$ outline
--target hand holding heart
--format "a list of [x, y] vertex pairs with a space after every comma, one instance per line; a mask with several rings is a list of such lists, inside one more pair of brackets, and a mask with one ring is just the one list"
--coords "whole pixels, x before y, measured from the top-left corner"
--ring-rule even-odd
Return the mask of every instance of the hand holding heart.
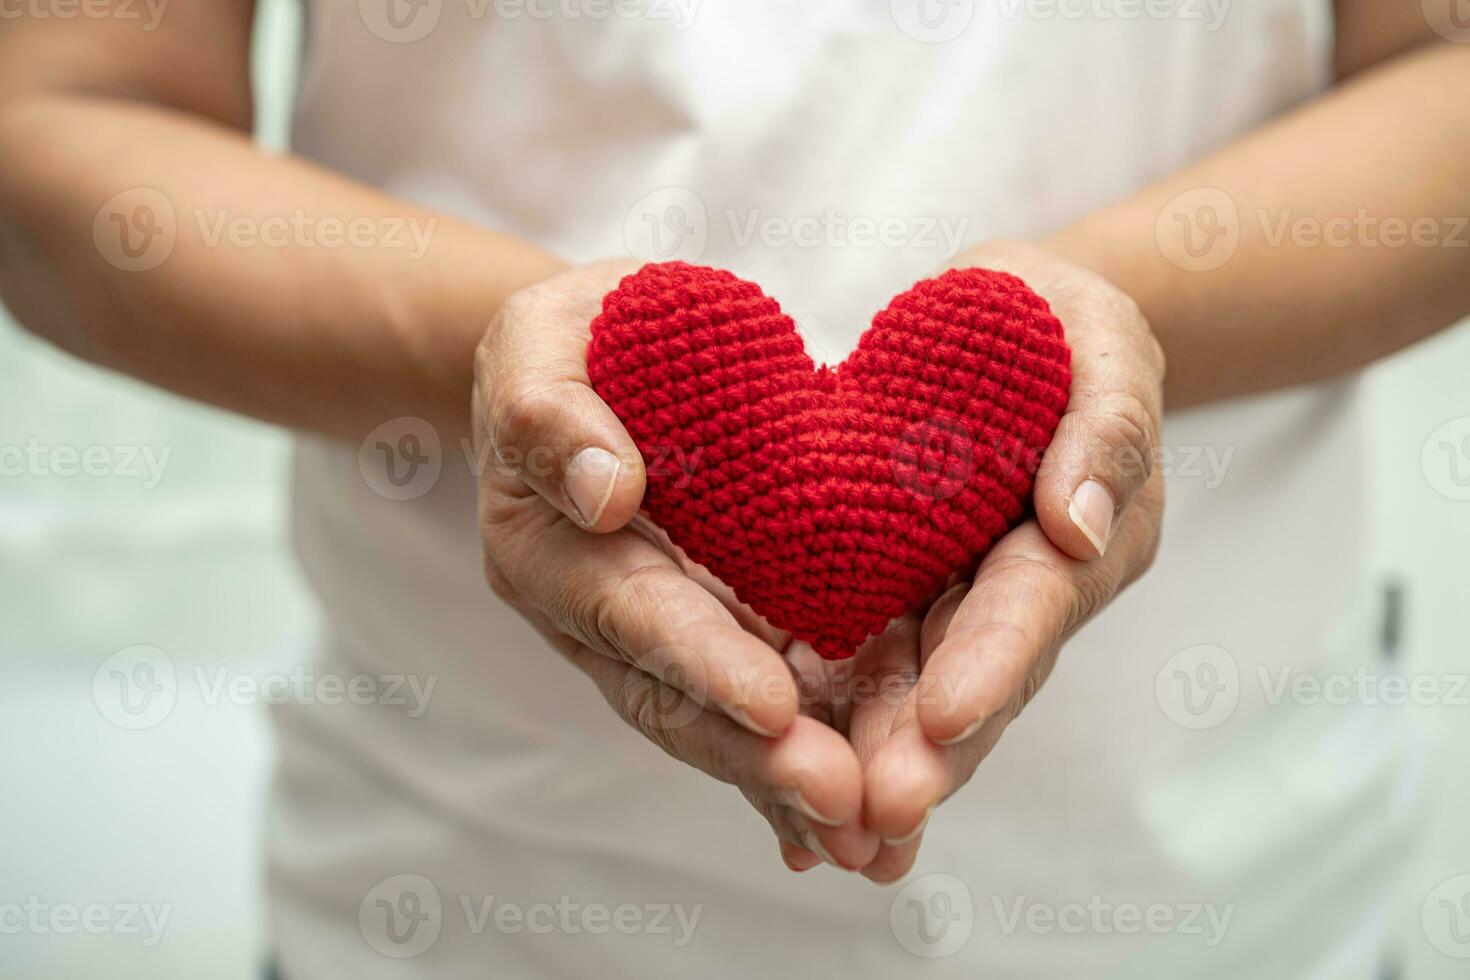
[[[713, 270], [656, 266], [627, 281], [632, 265], [609, 262], [564, 274], [515, 296], [496, 316], [476, 356], [475, 429], [499, 462], [481, 476], [480, 519], [490, 583], [593, 679], [622, 716], [673, 755], [739, 787], [777, 831], [788, 864], [800, 870], [825, 858], [885, 882], [908, 870], [929, 810], [965, 781], [1045, 678], [1064, 639], [1150, 562], [1157, 537], [1163, 487], [1150, 468], [1161, 412], [1162, 356], [1136, 306], [1103, 280], [1027, 245], [991, 245], [966, 255], [957, 272], [919, 284], [880, 315], [852, 359], [835, 371], [815, 372], [781, 311], [755, 287]], [[960, 440], [966, 467], [929, 469], [927, 425]], [[1020, 520], [1033, 451], [1046, 450], [1035, 473], [1034, 518]], [[892, 619], [849, 660], [824, 662], [781, 628], [794, 630], [828, 657], [841, 656]], [[1071, 349], [1069, 399], [1058, 319]], [[669, 447], [684, 470], [667, 472]]]

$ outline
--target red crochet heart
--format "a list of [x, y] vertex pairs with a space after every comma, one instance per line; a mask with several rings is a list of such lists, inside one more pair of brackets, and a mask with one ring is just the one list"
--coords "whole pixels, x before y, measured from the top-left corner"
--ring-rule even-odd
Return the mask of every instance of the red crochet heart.
[[759, 287], [722, 270], [675, 262], [645, 265], [606, 296], [590, 330], [589, 373], [593, 387], [625, 424], [649, 466], [645, 510], [688, 555], [734, 589], [738, 598], [777, 627], [790, 631], [829, 659], [845, 658], [893, 618], [913, 609], [955, 573], [965, 570], [1024, 515], [1035, 470], [1068, 402], [1070, 353], [1060, 324], [1044, 300], [1013, 275], [981, 269], [954, 270], [918, 283], [877, 314], [852, 355], [837, 368], [815, 368], [791, 319]]

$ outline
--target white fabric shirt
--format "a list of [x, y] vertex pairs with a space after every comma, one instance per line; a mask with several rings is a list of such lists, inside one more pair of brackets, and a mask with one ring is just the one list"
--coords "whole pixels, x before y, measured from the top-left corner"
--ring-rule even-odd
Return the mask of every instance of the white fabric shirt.
[[[592, 687], [483, 585], [467, 454], [420, 430], [429, 474], [403, 494], [371, 475], [375, 449], [303, 440], [295, 479], [297, 551], [327, 616], [315, 672], [412, 676], [435, 687], [424, 705], [286, 706], [276, 712], [282, 747], [270, 835], [274, 935], [285, 978], [771, 976], [1084, 978], [1373, 976], [1386, 890], [1416, 815], [1415, 737], [1385, 712], [1269, 703], [1278, 674], [1372, 661], [1375, 617], [1357, 582], [1363, 508], [1355, 386], [1341, 383], [1172, 415], [1165, 433], [1170, 486], [1163, 548], [1154, 570], [1068, 645], [1049, 683], [964, 791], [935, 811], [918, 865], [905, 883], [884, 889], [827, 867], [797, 877], [781, 865], [772, 833], [733, 790], [671, 760], [621, 723]], [[971, 241], [1043, 233], [1144, 185], [1314, 95], [1329, 78], [1331, 22], [1326, 0], [1258, 0], [1225, 8], [1181, 2], [1171, 16], [1123, 16], [1136, 5], [854, 0], [509, 4], [432, 0], [419, 4], [313, 3], [294, 140], [297, 152], [401, 196], [525, 237], [576, 262], [617, 254], [695, 259], [755, 279], [796, 318], [817, 360], [841, 360], [877, 308]]]

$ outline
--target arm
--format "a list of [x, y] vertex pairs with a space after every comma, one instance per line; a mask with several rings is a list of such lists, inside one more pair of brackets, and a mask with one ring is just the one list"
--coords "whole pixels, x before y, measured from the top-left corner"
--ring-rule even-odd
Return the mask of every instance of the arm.
[[[299, 160], [263, 153], [248, 140], [250, 0], [199, 0], [168, 12], [154, 33], [120, 20], [1, 21], [0, 42], [0, 293], [25, 325], [75, 354], [189, 396], [290, 426], [357, 438], [386, 419], [409, 414], [426, 417], [444, 434], [471, 432], [471, 384], [477, 362], [485, 383], [478, 422], [491, 410], [503, 423], [478, 432], [498, 453], [481, 472], [486, 569], [493, 586], [597, 684], [617, 711], [671, 754], [741, 788], [773, 824], [846, 855], [870, 846], [856, 820], [861, 801], [860, 764], [840, 734], [798, 713], [795, 686], [780, 655], [644, 535], [625, 528], [643, 495], [643, 466], [631, 439], [581, 376], [588, 326], [602, 294], [617, 281], [610, 267], [559, 274], [561, 263], [532, 246], [414, 207]], [[314, 220], [403, 219], [433, 230], [423, 254], [378, 246], [312, 247], [289, 228], [281, 244], [238, 245], [215, 233], [221, 216], [243, 217], [260, 230], [299, 211]], [[174, 248], [156, 268], [128, 272], [126, 254], [93, 237], [99, 208], [128, 188], [155, 188], [173, 213]], [[626, 464], [616, 472], [575, 465], [589, 447], [608, 447]], [[513, 472], [500, 459], [538, 460], [548, 447], [554, 458]], [[131, 201], [120, 212], [125, 227], [137, 212]], [[160, 205], [142, 225], [165, 224]]]
[[[853, 714], [852, 732], [864, 764], [864, 819], [884, 840], [865, 874], [880, 881], [895, 880], [912, 865], [929, 811], [965, 784], [1047, 678], [1066, 639], [1151, 563], [1158, 539], [1163, 490], [1161, 473], [1115, 466], [1122, 458], [1150, 461], [1158, 430], [1161, 362], [1147, 340], [1151, 327], [1167, 356], [1166, 392], [1171, 407], [1318, 379], [1350, 370], [1431, 333], [1470, 311], [1470, 247], [1339, 248], [1272, 243], [1256, 214], [1352, 218], [1361, 207], [1380, 218], [1470, 215], [1470, 46], [1430, 43], [1417, 4], [1390, 5], [1373, 0], [1339, 0], [1338, 72], [1349, 79], [1338, 91], [1175, 176], [1052, 236], [1049, 249], [1100, 273], [1135, 299], [1148, 321], [1110, 286], [1041, 251], [1000, 244], [961, 256], [961, 260], [1016, 270], [1054, 304], [1074, 345], [1073, 427], [1059, 430], [1035, 483], [1037, 516], [1002, 539], [983, 561], [973, 584], [960, 583], [904, 628], [917, 636], [917, 648], [893, 639], [859, 657], [858, 671], [913, 678], [910, 697]], [[1210, 186], [1226, 190], [1240, 209], [1238, 249], [1211, 271], [1191, 271], [1169, 261], [1156, 228], [1179, 193]], [[1106, 554], [1094, 558], [1065, 519], [1081, 473], [1103, 482], [1116, 509]], [[783, 853], [794, 867], [814, 863], [815, 856], [784, 843]]]
[[[1446, 43], [1432, 32], [1415, 4], [1385, 4], [1370, 0], [1339, 0], [1338, 71], [1348, 77], [1335, 91], [1148, 189], [1058, 232], [1046, 243], [1054, 252], [1101, 273], [1138, 301], [1165, 350], [1169, 367], [1165, 393], [1171, 408], [1332, 377], [1361, 367], [1444, 328], [1470, 311], [1470, 131], [1470, 45]], [[1188, 192], [1217, 187], [1232, 200], [1240, 239], [1233, 253], [1223, 237], [1195, 271], [1176, 263], [1179, 234], [1188, 226], [1205, 245], [1195, 209], [1208, 198]], [[1318, 241], [1291, 233], [1293, 223], [1306, 217], [1331, 235]], [[1421, 218], [1426, 244], [1416, 244], [1407, 232]], [[1228, 207], [1216, 209], [1221, 222], [1232, 222]]]
[[[170, 6], [151, 32], [132, 19], [0, 19], [0, 296], [23, 325], [76, 355], [197, 399], [283, 424], [355, 439], [395, 415], [422, 415], [447, 435], [467, 434], [472, 354], [486, 324], [507, 294], [560, 270], [562, 264], [535, 247], [401, 201], [300, 160], [269, 153], [252, 144], [249, 58], [253, 0], [203, 0]], [[149, 187], [163, 195], [149, 227], [175, 230], [177, 240], [161, 264], [141, 272], [121, 268], [111, 237], [94, 242], [94, 220], [116, 194]], [[103, 236], [142, 233], [129, 226], [141, 198], [125, 196], [114, 204], [121, 226], [102, 214]], [[330, 219], [357, 223], [363, 244], [327, 247]], [[222, 234], [223, 222], [238, 221], [271, 242]], [[290, 226], [297, 214], [313, 224], [306, 232]]]

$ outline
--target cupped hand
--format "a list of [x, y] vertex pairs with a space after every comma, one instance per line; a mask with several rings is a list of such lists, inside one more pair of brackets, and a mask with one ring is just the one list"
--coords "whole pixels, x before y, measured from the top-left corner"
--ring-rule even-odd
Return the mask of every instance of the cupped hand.
[[781, 658], [789, 639], [768, 627], [636, 514], [644, 489], [643, 461], [624, 428], [588, 385], [585, 358], [590, 326], [602, 298], [633, 265], [610, 262], [567, 273], [515, 296], [495, 318], [477, 354], [474, 417], [481, 458], [493, 459], [480, 478], [480, 521], [490, 585], [594, 681], [618, 714], [675, 757], [738, 787], [776, 831], [787, 866], [802, 871], [824, 860], [885, 882], [900, 878], [913, 863], [929, 813], [968, 779], [1045, 680], [1065, 639], [1150, 564], [1157, 544], [1164, 494], [1153, 464], [1162, 411], [1163, 356], [1136, 305], [1104, 280], [1031, 246], [993, 244], [966, 254], [961, 263], [1014, 272], [1051, 303], [1074, 351], [1071, 401], [1036, 476], [1035, 515], [996, 543], [969, 583], [956, 583], [919, 616], [903, 617], [844, 664], [824, 663], [800, 643]]
[[782, 839], [829, 855], [835, 864], [857, 869], [871, 862], [879, 841], [859, 823], [863, 795], [861, 766], [850, 744], [833, 728], [802, 712], [796, 684], [780, 650], [786, 639], [770, 631], [702, 570], [690, 566], [658, 531], [637, 515], [645, 487], [645, 462], [624, 427], [588, 384], [586, 357], [591, 325], [604, 295], [637, 266], [626, 262], [607, 262], [566, 272], [513, 296], [493, 319], [477, 350], [472, 418], [479, 461], [478, 518], [489, 585], [590, 678], [620, 717], [671, 755], [741, 790]]
[[[931, 810], [965, 784], [1048, 677], [1065, 640], [1153, 562], [1162, 522], [1163, 480], [1153, 464], [1162, 418], [1163, 355], [1136, 303], [1100, 277], [1031, 246], [998, 242], [966, 253], [957, 264], [1010, 271], [1047, 299], [1064, 327], [1073, 354], [1070, 404], [1038, 469], [1033, 492], [1035, 515], [1004, 536], [984, 557], [971, 581], [952, 584], [922, 615], [898, 619], [842, 669], [851, 693], [861, 679], [877, 697], [842, 696], [850, 703], [844, 728], [864, 766], [864, 821], [883, 842], [863, 874], [879, 883], [897, 880], [913, 865]], [[815, 855], [782, 843], [783, 858], [795, 869], [813, 865]]]

